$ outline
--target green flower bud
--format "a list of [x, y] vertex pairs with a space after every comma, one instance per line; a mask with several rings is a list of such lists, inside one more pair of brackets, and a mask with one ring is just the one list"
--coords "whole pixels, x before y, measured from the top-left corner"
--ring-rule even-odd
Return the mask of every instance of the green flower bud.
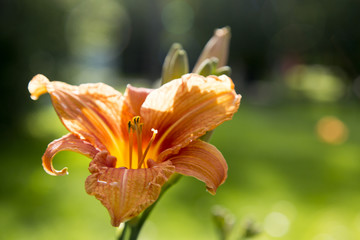
[[166, 57], [163, 65], [162, 80], [162, 84], [164, 84], [174, 79], [180, 78], [183, 75], [188, 73], [189, 72], [189, 68], [188, 59], [186, 52], [182, 47], [180, 44], [176, 43], [174, 44], [173, 44], [168, 53]]
[[222, 67], [221, 67], [217, 69], [216, 68], [216, 72], [215, 75], [219, 76], [224, 74], [228, 76], [232, 75], [231, 74], [231, 68], [228, 66], [224, 66]]
[[235, 219], [234, 215], [224, 208], [220, 206], [214, 206], [212, 210], [212, 214], [215, 225], [218, 232], [220, 236], [220, 239], [228, 239], [233, 229], [235, 223]]
[[200, 65], [195, 73], [200, 74], [198, 75], [206, 76], [211, 75], [213, 72], [213, 64], [211, 60], [209, 59], [205, 59]]
[[241, 239], [249, 239], [254, 237], [260, 234], [261, 232], [260, 227], [256, 225], [256, 223], [254, 221], [250, 220], [248, 220], [245, 225], [244, 227], [244, 231]]

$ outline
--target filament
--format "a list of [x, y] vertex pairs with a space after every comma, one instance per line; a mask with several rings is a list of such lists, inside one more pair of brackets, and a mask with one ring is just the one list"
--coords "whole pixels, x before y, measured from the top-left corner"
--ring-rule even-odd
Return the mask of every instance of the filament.
[[151, 130], [153, 133], [153, 134], [145, 151], [141, 161], [139, 165], [139, 168], [143, 163], [144, 161], [148, 151], [151, 145], [155, 138], [157, 133], [158, 133], [158, 131], [152, 128]]
[[129, 145], [129, 159], [130, 163], [129, 164], [129, 168], [132, 169], [132, 157], [134, 141], [134, 135], [136, 135], [137, 147], [138, 153], [138, 157], [137, 168], [139, 169], [144, 164], [145, 158], [150, 148], [150, 147], [154, 140], [158, 131], [154, 129], [150, 129], [153, 133], [151, 138], [144, 152], [144, 154], [142, 150], [142, 137], [143, 123], [140, 123], [141, 118], [138, 116], [131, 118], [133, 119], [128, 122]]

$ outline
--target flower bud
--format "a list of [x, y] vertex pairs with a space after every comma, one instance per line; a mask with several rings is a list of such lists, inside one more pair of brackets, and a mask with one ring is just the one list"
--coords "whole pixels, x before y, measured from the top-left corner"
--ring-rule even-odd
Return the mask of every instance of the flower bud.
[[248, 239], [252, 238], [256, 236], [260, 233], [261, 233], [260, 227], [252, 220], [248, 219], [246, 223], [245, 222], [244, 230], [242, 236], [244, 239]]
[[221, 67], [217, 69], [216, 68], [216, 73], [213, 75], [222, 76], [220, 75], [225, 75], [230, 76], [231, 74], [231, 68], [228, 66], [223, 66]]
[[212, 214], [215, 225], [221, 239], [227, 239], [233, 229], [233, 228], [235, 224], [235, 219], [234, 215], [229, 212], [228, 210], [220, 206], [214, 206], [212, 210]]
[[231, 35], [230, 31], [230, 27], [224, 27], [222, 28], [214, 30], [214, 34], [212, 38], [208, 41], [203, 50], [193, 70], [193, 72], [198, 72], [198, 70], [200, 66], [204, 60], [210, 58], [215, 57], [219, 60], [218, 64], [218, 68], [226, 65], [228, 58], [229, 46]]
[[196, 73], [203, 76], [207, 76], [213, 74], [213, 64], [211, 60], [212, 59], [205, 59], [200, 65], [199, 67], [195, 73]]
[[188, 59], [186, 52], [182, 47], [180, 44], [176, 43], [174, 44], [173, 44], [168, 53], [166, 57], [163, 65], [162, 80], [162, 85], [174, 79], [180, 78], [183, 75], [188, 73], [189, 72], [189, 68]]

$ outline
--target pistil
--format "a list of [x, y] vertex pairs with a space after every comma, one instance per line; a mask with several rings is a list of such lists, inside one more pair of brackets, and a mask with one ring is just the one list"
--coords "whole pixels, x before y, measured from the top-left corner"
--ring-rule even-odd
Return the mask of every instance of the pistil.
[[139, 165], [140, 166], [142, 165], [144, 161], [148, 151], [151, 145], [155, 138], [157, 133], [158, 133], [158, 131], [152, 128], [151, 130], [153, 133], [153, 134], [147, 146], [141, 161]]

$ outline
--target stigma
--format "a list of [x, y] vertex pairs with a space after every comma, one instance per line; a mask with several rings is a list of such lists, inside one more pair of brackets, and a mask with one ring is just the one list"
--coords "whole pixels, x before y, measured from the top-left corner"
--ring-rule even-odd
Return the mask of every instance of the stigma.
[[[134, 116], [128, 123], [129, 145], [129, 168], [132, 169], [146, 168], [147, 166], [146, 160], [146, 156], [158, 132], [157, 130], [153, 129], [151, 129], [152, 133], [152, 137], [151, 138], [146, 146], [145, 150], [143, 152], [143, 141], [142, 137], [143, 123], [141, 123], [141, 117], [139, 116]], [[134, 146], [136, 146], [137, 152], [136, 150], [133, 154]], [[133, 158], [134, 156], [132, 155], [137, 155], [137, 159]]]

